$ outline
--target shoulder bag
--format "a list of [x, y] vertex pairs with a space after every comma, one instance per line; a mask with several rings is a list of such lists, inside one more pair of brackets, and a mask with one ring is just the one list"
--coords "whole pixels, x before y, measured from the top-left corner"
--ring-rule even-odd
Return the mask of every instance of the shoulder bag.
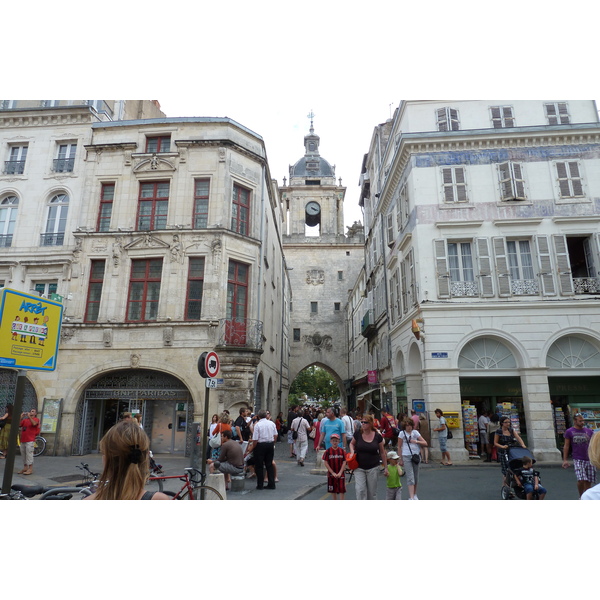
[[405, 432], [404, 431], [404, 436], [407, 442], [409, 447], [409, 451], [411, 452], [411, 460], [413, 464], [417, 465], [420, 463], [421, 459], [420, 454], [416, 454], [412, 453], [412, 448], [410, 444], [410, 440], [407, 437]]

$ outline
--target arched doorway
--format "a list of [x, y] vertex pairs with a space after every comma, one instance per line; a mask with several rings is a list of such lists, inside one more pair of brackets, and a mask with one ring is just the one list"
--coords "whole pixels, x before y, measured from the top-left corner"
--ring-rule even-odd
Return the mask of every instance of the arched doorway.
[[147, 370], [128, 370], [113, 372], [102, 376], [85, 389], [78, 404], [75, 416], [75, 429], [73, 437], [72, 455], [82, 455], [98, 451], [98, 444], [105, 432], [118, 421], [123, 412], [141, 413], [143, 426], [151, 441], [151, 448], [154, 453], [190, 454], [192, 441], [193, 402], [188, 389], [180, 380], [169, 374]]
[[[5, 409], [7, 404], [14, 404], [14, 400], [16, 389], [18, 373], [12, 370], [0, 369], [0, 416], [5, 415]], [[42, 407], [38, 405], [37, 395], [33, 386], [27, 378], [25, 379], [22, 411], [27, 412], [35, 407], [41, 413]]]

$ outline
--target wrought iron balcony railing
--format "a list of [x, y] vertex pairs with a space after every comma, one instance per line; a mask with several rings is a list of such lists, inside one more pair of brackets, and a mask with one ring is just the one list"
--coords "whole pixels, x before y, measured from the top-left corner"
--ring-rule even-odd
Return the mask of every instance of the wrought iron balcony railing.
[[56, 246], [63, 245], [64, 241], [64, 233], [42, 233], [41, 236], [41, 242], [40, 242], [42, 246]]
[[8, 160], [10, 161], [5, 161], [5, 165], [4, 174], [23, 174], [24, 172], [25, 160], [17, 161], [12, 161]]
[[576, 294], [596, 294], [600, 293], [600, 278], [573, 278], [574, 290]]
[[219, 321], [218, 346], [248, 348], [262, 350], [263, 344], [263, 322], [256, 319], [234, 318], [232, 319], [222, 319]]
[[53, 159], [53, 172], [72, 172], [74, 169], [74, 158], [62, 159]]

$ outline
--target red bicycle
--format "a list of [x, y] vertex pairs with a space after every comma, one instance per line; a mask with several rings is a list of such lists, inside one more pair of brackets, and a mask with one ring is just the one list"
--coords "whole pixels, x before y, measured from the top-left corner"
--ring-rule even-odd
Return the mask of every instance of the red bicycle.
[[[164, 475], [148, 478], [148, 487], [152, 488], [156, 485], [159, 491], [173, 497], [174, 500], [225, 500], [220, 492], [214, 488], [205, 484], [206, 474], [203, 475], [201, 471], [192, 467], [186, 467], [183, 475], [164, 476]], [[164, 480], [178, 479], [184, 483], [178, 492], [169, 491], [164, 489]]]

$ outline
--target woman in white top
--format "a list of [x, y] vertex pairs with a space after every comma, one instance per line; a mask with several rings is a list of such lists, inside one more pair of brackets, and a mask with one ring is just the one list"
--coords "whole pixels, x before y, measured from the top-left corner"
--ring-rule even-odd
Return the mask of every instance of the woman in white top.
[[[403, 466], [407, 476], [407, 481], [409, 493], [409, 500], [419, 500], [416, 493], [417, 489], [421, 446], [426, 447], [427, 443], [423, 437], [414, 428], [414, 423], [411, 418], [407, 418], [403, 423], [403, 429], [400, 433], [398, 439], [398, 449], [401, 456], [400, 464]], [[413, 462], [413, 456], [418, 457], [418, 463]]]
[[[590, 441], [588, 448], [588, 454], [591, 464], [597, 468], [595, 469], [600, 469], [600, 433], [595, 432]], [[598, 484], [584, 492], [581, 497], [581, 500], [600, 500], [600, 484]]]

